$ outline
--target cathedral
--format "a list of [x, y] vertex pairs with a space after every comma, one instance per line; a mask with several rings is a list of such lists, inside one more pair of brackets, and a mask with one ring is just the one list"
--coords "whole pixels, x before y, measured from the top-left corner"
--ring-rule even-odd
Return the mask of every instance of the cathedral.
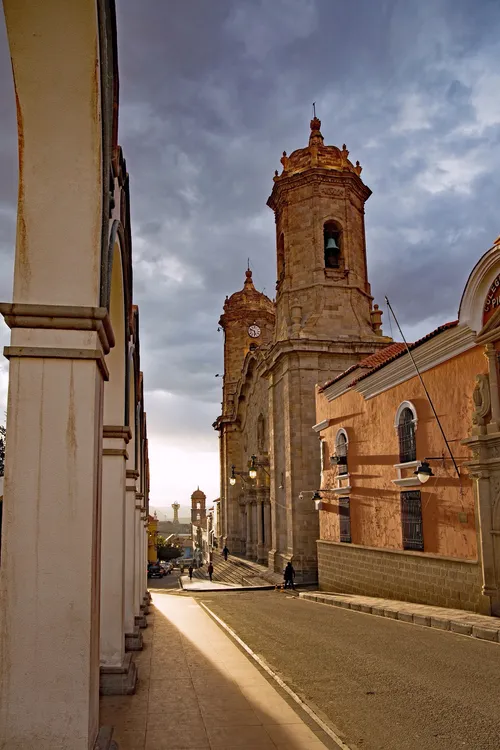
[[381, 331], [381, 311], [373, 303], [367, 271], [364, 206], [372, 191], [361, 181], [361, 166], [350, 161], [346, 147], [325, 146], [317, 117], [310, 122], [309, 145], [281, 158], [282, 172], [276, 171], [272, 191], [267, 204], [275, 213], [277, 278], [275, 302], [254, 288], [251, 271], [247, 270], [243, 289], [226, 298], [220, 324], [224, 332], [224, 370], [222, 412], [213, 426], [220, 434], [221, 506], [221, 541], [232, 552], [267, 565], [271, 571], [281, 572], [290, 559], [301, 581], [313, 581], [317, 576], [318, 513], [311, 497], [320, 486], [322, 465], [321, 444], [314, 427], [316, 386], [330, 380], [391, 342]]

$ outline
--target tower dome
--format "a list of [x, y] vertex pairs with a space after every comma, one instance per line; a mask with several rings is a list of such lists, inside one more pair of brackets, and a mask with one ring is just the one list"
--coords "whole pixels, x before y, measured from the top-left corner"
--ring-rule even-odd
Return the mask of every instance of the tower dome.
[[224, 301], [224, 314], [220, 320], [223, 325], [223, 319], [226, 314], [235, 311], [240, 312], [246, 309], [259, 310], [263, 310], [274, 314], [274, 304], [265, 294], [255, 289], [252, 277], [252, 272], [249, 267], [245, 273], [245, 282], [242, 290], [234, 293]]
[[192, 500], [206, 500], [206, 496], [204, 492], [200, 490], [199, 486], [192, 494], [191, 497]]

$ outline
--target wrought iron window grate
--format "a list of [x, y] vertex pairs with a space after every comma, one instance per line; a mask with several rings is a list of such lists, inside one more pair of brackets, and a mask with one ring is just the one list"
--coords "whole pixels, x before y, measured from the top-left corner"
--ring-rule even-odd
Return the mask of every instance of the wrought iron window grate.
[[421, 492], [417, 490], [415, 491], [407, 491], [401, 493], [401, 513], [402, 525], [403, 549], [424, 551], [423, 529], [421, 499]]
[[338, 471], [338, 475], [348, 474], [347, 457], [347, 441], [346, 436], [342, 433], [337, 437], [336, 444], [336, 451]]
[[409, 408], [405, 408], [401, 414], [398, 426], [399, 449], [400, 463], [404, 463], [414, 461], [416, 460], [416, 447], [415, 430], [413, 414]]
[[340, 531], [340, 541], [346, 543], [351, 543], [351, 530], [350, 507], [350, 501], [349, 497], [341, 497], [339, 500], [339, 509]]

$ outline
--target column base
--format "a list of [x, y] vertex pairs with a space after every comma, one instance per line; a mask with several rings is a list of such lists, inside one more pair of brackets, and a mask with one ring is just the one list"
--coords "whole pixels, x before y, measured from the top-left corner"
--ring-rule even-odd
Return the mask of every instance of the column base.
[[140, 614], [142, 615], [135, 616], [134, 621], [135, 619], [135, 626], [139, 627], [139, 628], [143, 629], [147, 628], [148, 623], [147, 622], [146, 616], [144, 614]]
[[150, 610], [149, 609], [149, 605], [146, 603], [140, 605], [140, 609], [142, 614], [145, 615], [149, 614]]
[[135, 626], [133, 632], [125, 634], [125, 648], [126, 652], [133, 651], [139, 651], [143, 649], [143, 638], [141, 633], [139, 627]]
[[119, 747], [116, 741], [112, 740], [113, 728], [111, 727], [101, 727], [98, 735], [94, 744], [93, 750], [119, 750]]
[[150, 603], [152, 600], [152, 596], [148, 589], [146, 592], [146, 593], [143, 598], [144, 603]]
[[132, 653], [126, 653], [122, 665], [117, 667], [100, 666], [100, 695], [130, 695], [135, 693], [138, 673], [137, 667], [132, 658]]

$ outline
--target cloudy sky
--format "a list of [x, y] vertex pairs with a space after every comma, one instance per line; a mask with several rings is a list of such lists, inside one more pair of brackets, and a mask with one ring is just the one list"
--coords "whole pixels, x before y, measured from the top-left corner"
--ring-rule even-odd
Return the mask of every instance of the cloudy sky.
[[[225, 296], [242, 287], [247, 256], [258, 288], [272, 296], [275, 283], [274, 218], [266, 203], [281, 153], [305, 146], [314, 100], [327, 144], [347, 144], [352, 160], [361, 160], [364, 180], [373, 192], [366, 209], [367, 245], [372, 289], [380, 305], [387, 293], [410, 340], [455, 317], [461, 293], [471, 267], [500, 233], [500, 3], [496, 0], [160, 0], [117, 0], [120, 79], [120, 137], [131, 177], [135, 298], [141, 309], [141, 341], [151, 448], [152, 504], [162, 508], [177, 500], [185, 505], [198, 483], [212, 501], [218, 494], [218, 438], [211, 426], [220, 409], [223, 339], [216, 327]], [[10, 65], [4, 27], [0, 26], [0, 300], [11, 299], [17, 179], [16, 129]], [[4, 410], [7, 382], [7, 361], [0, 362], [0, 410]], [[8, 342], [7, 328], [0, 323], [0, 345]]]

